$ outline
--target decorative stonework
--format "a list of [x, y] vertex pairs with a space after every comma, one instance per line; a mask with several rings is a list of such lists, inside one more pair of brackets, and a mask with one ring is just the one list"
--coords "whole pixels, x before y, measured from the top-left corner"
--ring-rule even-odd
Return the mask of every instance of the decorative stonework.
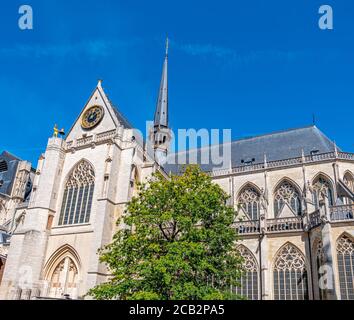
[[246, 271], [257, 271], [257, 264], [254, 257], [250, 251], [250, 250], [245, 247], [242, 245], [237, 248], [240, 254], [244, 261], [243, 262], [243, 267], [245, 270]]
[[346, 186], [353, 192], [354, 192], [354, 179], [352, 175], [348, 172], [344, 175], [343, 181]]
[[331, 184], [326, 178], [321, 175], [313, 182], [312, 188], [314, 197], [314, 201], [317, 206], [318, 206], [318, 202], [322, 200], [323, 202], [326, 198], [331, 206], [333, 203], [333, 199], [332, 188]]
[[95, 181], [95, 176], [93, 168], [86, 160], [82, 160], [74, 169], [69, 177], [64, 191], [58, 225], [67, 225], [87, 223], [89, 222], [91, 211]]
[[300, 251], [294, 246], [290, 244], [286, 244], [281, 250], [278, 254], [276, 260], [274, 268], [277, 271], [284, 271], [289, 270], [287, 271], [296, 270], [306, 270], [306, 266], [304, 257]]
[[295, 187], [289, 182], [288, 181], [284, 181], [277, 189], [275, 192], [274, 197], [274, 203], [275, 215], [278, 216], [280, 215], [286, 203], [287, 205], [293, 210], [295, 214], [301, 214], [301, 198], [299, 193]]
[[95, 180], [95, 176], [94, 171], [92, 167], [89, 163], [85, 161], [81, 161], [75, 168], [68, 180], [66, 184], [66, 188], [80, 187], [78, 186], [93, 184]]
[[341, 254], [347, 254], [354, 255], [354, 243], [348, 236], [344, 235], [338, 240], [337, 247], [337, 252]]
[[258, 220], [259, 218], [260, 196], [259, 192], [253, 187], [251, 186], [246, 186], [240, 194], [238, 200], [238, 202], [240, 205], [245, 214], [247, 214], [250, 220]]
[[354, 241], [348, 236], [344, 233], [337, 242], [337, 257], [339, 278], [340, 294], [340, 300], [354, 300], [354, 289], [353, 285], [354, 273]]

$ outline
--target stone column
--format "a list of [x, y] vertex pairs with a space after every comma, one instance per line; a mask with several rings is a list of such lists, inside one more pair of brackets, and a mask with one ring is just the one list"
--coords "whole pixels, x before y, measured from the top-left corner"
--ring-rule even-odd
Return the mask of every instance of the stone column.
[[271, 299], [270, 294], [270, 281], [269, 277], [268, 260], [268, 240], [267, 235], [263, 234], [260, 237], [259, 247], [260, 249], [260, 274], [261, 282], [260, 286], [261, 290], [261, 299], [263, 300], [267, 300]]

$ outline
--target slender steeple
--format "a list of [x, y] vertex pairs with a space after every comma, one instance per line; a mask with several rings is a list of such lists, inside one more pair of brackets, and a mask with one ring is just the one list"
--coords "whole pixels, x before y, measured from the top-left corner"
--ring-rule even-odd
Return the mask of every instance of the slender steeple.
[[154, 146], [154, 152], [156, 161], [162, 166], [165, 162], [167, 157], [168, 149], [171, 139], [171, 133], [169, 128], [168, 117], [168, 39], [166, 39], [166, 50], [161, 79], [154, 120], [154, 125], [151, 134], [150, 138]]
[[165, 58], [163, 66], [162, 75], [161, 79], [159, 93], [156, 108], [154, 120], [154, 128], [161, 127], [167, 128], [168, 126], [168, 37], [166, 40], [166, 51]]

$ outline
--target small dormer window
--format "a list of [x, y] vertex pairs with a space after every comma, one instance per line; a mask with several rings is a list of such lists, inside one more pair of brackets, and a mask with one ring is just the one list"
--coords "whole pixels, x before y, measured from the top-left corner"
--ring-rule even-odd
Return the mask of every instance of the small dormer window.
[[8, 168], [7, 164], [5, 160], [0, 160], [0, 172], [4, 172], [8, 170]]

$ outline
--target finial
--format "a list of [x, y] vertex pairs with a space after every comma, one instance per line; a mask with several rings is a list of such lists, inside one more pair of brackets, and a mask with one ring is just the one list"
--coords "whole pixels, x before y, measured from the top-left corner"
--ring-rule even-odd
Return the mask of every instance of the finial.
[[305, 162], [305, 153], [303, 147], [301, 150], [301, 156], [302, 162]]
[[103, 80], [102, 79], [98, 79], [98, 85], [96, 86], [102, 87], [102, 84]]
[[338, 149], [336, 143], [336, 141], [333, 141], [334, 145], [334, 152], [336, 159], [338, 156]]
[[264, 168], [267, 168], [268, 164], [267, 163], [267, 156], [265, 152], [264, 155]]
[[58, 133], [59, 131], [57, 127], [57, 124], [55, 124], [53, 130], [53, 137], [57, 137], [56, 138], [58, 137]]
[[166, 58], [168, 56], [169, 42], [168, 35], [166, 38]]
[[53, 131], [53, 137], [57, 138], [59, 134], [60, 135], [62, 136], [65, 135], [65, 132], [63, 127], [61, 130], [58, 129], [57, 124], [55, 124], [53, 129], [54, 133]]

